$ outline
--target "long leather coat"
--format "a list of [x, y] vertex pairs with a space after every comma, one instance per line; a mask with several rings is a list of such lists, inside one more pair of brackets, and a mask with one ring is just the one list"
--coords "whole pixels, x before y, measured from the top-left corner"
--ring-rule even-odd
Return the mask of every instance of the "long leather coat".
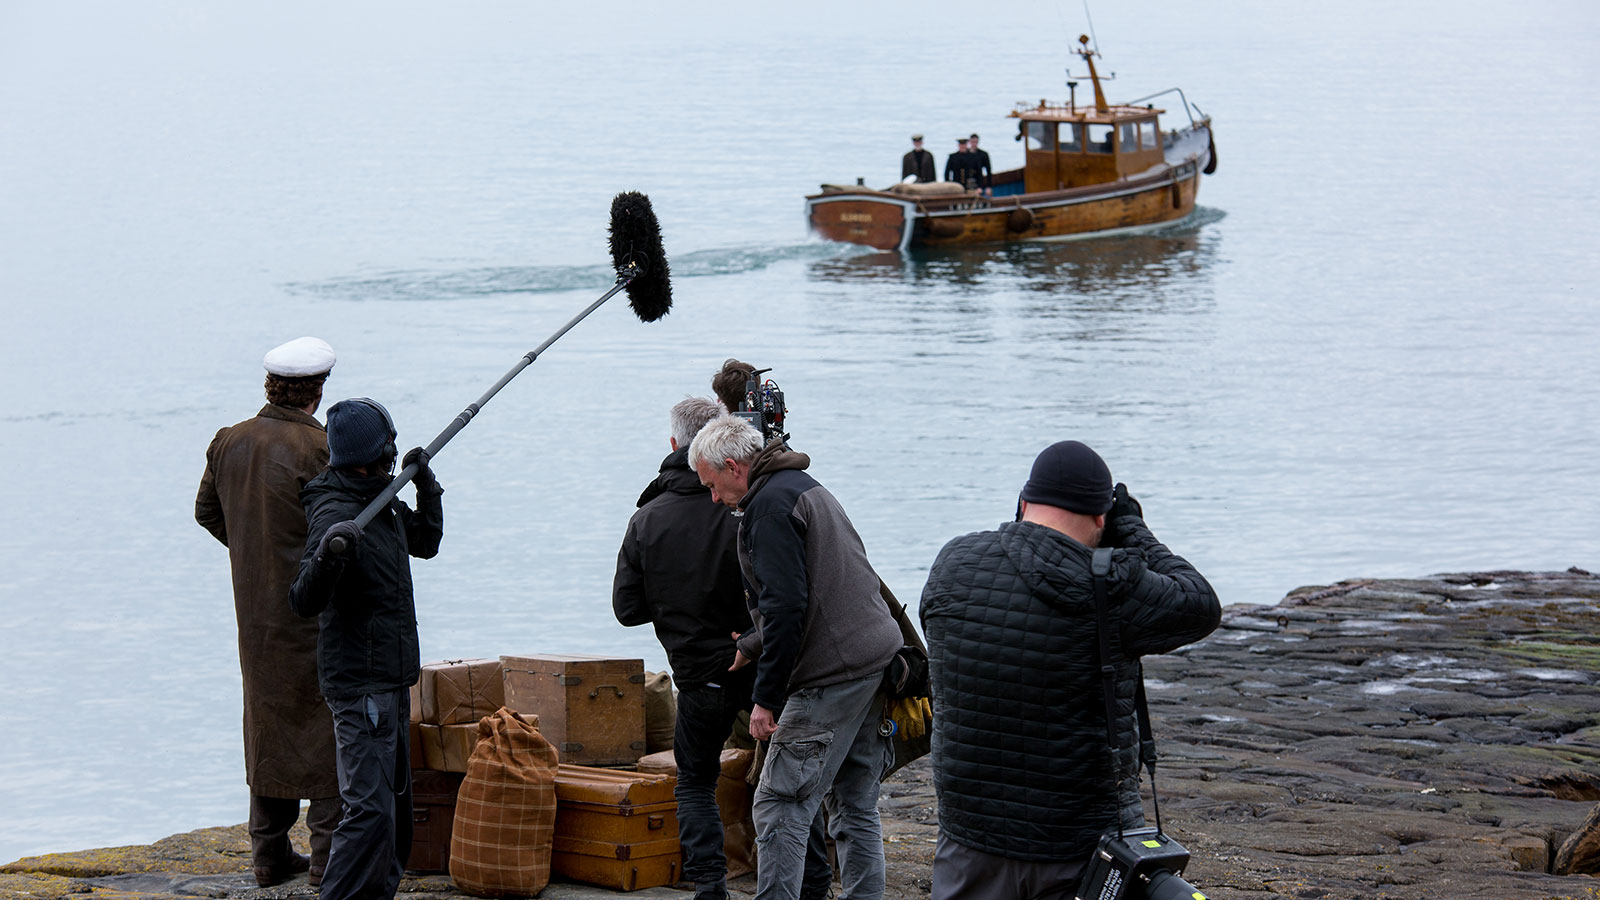
[[243, 732], [247, 784], [255, 795], [282, 798], [325, 798], [338, 796], [332, 719], [318, 688], [316, 655], [317, 625], [294, 614], [288, 603], [288, 589], [297, 569], [308, 529], [298, 493], [328, 462], [324, 427], [309, 414], [268, 404], [253, 418], [218, 431], [207, 451], [207, 464], [196, 499], [195, 519], [228, 548], [231, 564], [243, 691]]

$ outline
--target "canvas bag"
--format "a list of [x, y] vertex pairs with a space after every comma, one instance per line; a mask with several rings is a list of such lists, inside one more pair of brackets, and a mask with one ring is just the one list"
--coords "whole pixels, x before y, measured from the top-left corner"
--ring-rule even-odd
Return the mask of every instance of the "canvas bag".
[[478, 735], [458, 796], [452, 832], [449, 871], [452, 879], [459, 889], [481, 897], [535, 897], [549, 881], [556, 809], [555, 776], [559, 762], [557, 750], [537, 731], [537, 715], [530, 719], [504, 707], [480, 720]]

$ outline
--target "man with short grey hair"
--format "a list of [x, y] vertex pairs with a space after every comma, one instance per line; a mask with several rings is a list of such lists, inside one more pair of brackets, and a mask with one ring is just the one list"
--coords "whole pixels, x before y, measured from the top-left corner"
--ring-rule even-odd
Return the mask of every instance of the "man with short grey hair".
[[754, 803], [760, 861], [757, 900], [794, 900], [800, 895], [808, 831], [825, 797], [841, 864], [842, 899], [878, 900], [884, 893], [884, 857], [877, 805], [880, 780], [892, 755], [887, 739], [877, 731], [885, 702], [881, 690], [884, 669], [902, 645], [902, 635], [880, 593], [880, 581], [868, 561], [860, 538], [835, 497], [805, 471], [810, 459], [778, 441], [765, 445], [760, 432], [738, 417], [727, 415], [708, 423], [690, 445], [689, 462], [718, 503], [744, 511], [738, 526], [738, 555], [754, 626], [740, 637], [733, 667], [740, 670], [755, 660], [750, 734], [771, 743]]
[[722, 749], [740, 712], [749, 709], [753, 672], [730, 672], [736, 652], [731, 635], [749, 627], [736, 551], [736, 522], [699, 482], [687, 461], [690, 443], [704, 424], [728, 412], [718, 400], [691, 396], [671, 407], [670, 454], [661, 462], [659, 473], [639, 498], [619, 551], [613, 590], [613, 610], [619, 622], [626, 626], [652, 624], [669, 660], [679, 692], [673, 751], [678, 768], [677, 789], [679, 837], [684, 854], [684, 876], [694, 882], [697, 900], [725, 900], [727, 869], [723, 829], [715, 797]]

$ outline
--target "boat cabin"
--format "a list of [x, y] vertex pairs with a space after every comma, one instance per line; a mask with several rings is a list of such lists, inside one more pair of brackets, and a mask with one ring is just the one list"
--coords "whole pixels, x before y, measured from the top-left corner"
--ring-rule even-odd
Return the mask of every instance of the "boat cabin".
[[1019, 139], [1025, 141], [1025, 164], [1020, 192], [1035, 193], [1106, 183], [1148, 170], [1164, 161], [1162, 137], [1157, 116], [1164, 111], [1150, 107], [1109, 107], [1098, 109], [1050, 104], [1042, 99], [1037, 107], [1020, 106], [1009, 115], [1019, 119]]
[[[1075, 95], [1077, 82], [1068, 82], [1074, 93], [1067, 105], [1051, 104], [1042, 98], [1036, 107], [1022, 103], [1008, 115], [1020, 120], [1018, 139], [1026, 142], [1024, 171], [1021, 179], [1006, 179], [1004, 193], [1037, 193], [1107, 183], [1146, 171], [1164, 161], [1163, 144], [1158, 118], [1163, 111], [1150, 106], [1114, 106], [1107, 104], [1094, 60], [1098, 53], [1090, 48], [1090, 37], [1079, 36], [1080, 47], [1074, 52], [1086, 62], [1094, 93], [1094, 106], [1078, 107]], [[998, 183], [995, 195], [1003, 195]]]

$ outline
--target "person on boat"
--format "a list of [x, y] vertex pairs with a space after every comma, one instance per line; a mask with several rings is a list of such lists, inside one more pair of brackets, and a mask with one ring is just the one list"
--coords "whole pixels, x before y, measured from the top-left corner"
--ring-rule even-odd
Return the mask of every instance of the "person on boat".
[[968, 145], [971, 162], [971, 170], [977, 182], [977, 187], [983, 190], [985, 194], [992, 194], [992, 169], [989, 154], [979, 148], [979, 137], [978, 133], [972, 133], [969, 139]]
[[972, 165], [972, 159], [969, 149], [969, 139], [965, 137], [957, 138], [959, 149], [948, 157], [944, 170], [944, 180], [957, 183], [965, 187], [969, 187], [970, 172]]
[[[408, 724], [410, 713], [409, 689], [419, 678], [419, 649], [409, 556], [427, 560], [437, 555], [443, 530], [442, 490], [421, 446], [406, 453], [402, 465], [415, 465], [416, 512], [395, 498], [363, 529], [353, 519], [392, 482], [396, 431], [388, 411], [374, 400], [358, 397], [333, 404], [326, 420], [329, 466], [300, 492], [309, 528], [298, 574], [288, 592], [289, 605], [299, 616], [319, 619], [318, 667], [321, 690], [333, 720], [344, 814], [335, 833], [321, 889], [321, 900], [393, 900], [411, 847], [413, 819]], [[336, 537], [348, 543], [343, 556], [332, 551]]]
[[[932, 872], [932, 900], [1017, 900], [1072, 895], [1102, 833], [1143, 825], [1136, 754], [1140, 739], [1134, 711], [1140, 656], [1172, 651], [1209, 635], [1220, 623], [1220, 605], [1214, 590], [1192, 565], [1163, 546], [1144, 523], [1141, 506], [1112, 477], [1102, 457], [1080, 442], [1064, 440], [1041, 451], [1020, 494], [1018, 521], [952, 539], [936, 556], [922, 595], [920, 613], [927, 642], [934, 707], [932, 756], [940, 825]], [[1112, 782], [1092, 561], [1096, 546], [1112, 548], [1106, 585], [1115, 683], [1117, 770]]]
[[[206, 451], [206, 465], [195, 503], [195, 520], [229, 550], [243, 687], [243, 724], [246, 780], [250, 790], [249, 821], [253, 874], [260, 887], [276, 885], [306, 871], [313, 887], [320, 883], [340, 814], [333, 728], [317, 685], [317, 626], [294, 615], [285, 601], [308, 530], [298, 492], [327, 465], [325, 429], [314, 416], [320, 404], [324, 384], [337, 359], [331, 346], [316, 337], [303, 337], [272, 349], [264, 356], [266, 403], [254, 418], [220, 429]], [[309, 858], [294, 851], [287, 833], [300, 817], [300, 799], [310, 799], [307, 815], [311, 854]]]
[[903, 156], [901, 180], [914, 175], [918, 183], [929, 183], [937, 180], [934, 156], [923, 148], [923, 134], [915, 134], [910, 137], [914, 148]]
[[717, 502], [744, 513], [738, 524], [738, 550], [753, 626], [740, 635], [734, 667], [755, 666], [750, 735], [771, 742], [753, 805], [760, 854], [756, 897], [760, 900], [792, 900], [801, 894], [808, 833], [826, 797], [832, 834], [839, 850], [843, 893], [853, 900], [881, 900], [885, 889], [885, 864], [878, 809], [879, 783], [892, 754], [878, 726], [884, 708], [883, 673], [903, 642], [857, 533], [835, 497], [806, 472], [810, 459], [779, 442], [765, 443], [761, 431], [731, 413], [705, 424], [690, 446], [689, 462]]

